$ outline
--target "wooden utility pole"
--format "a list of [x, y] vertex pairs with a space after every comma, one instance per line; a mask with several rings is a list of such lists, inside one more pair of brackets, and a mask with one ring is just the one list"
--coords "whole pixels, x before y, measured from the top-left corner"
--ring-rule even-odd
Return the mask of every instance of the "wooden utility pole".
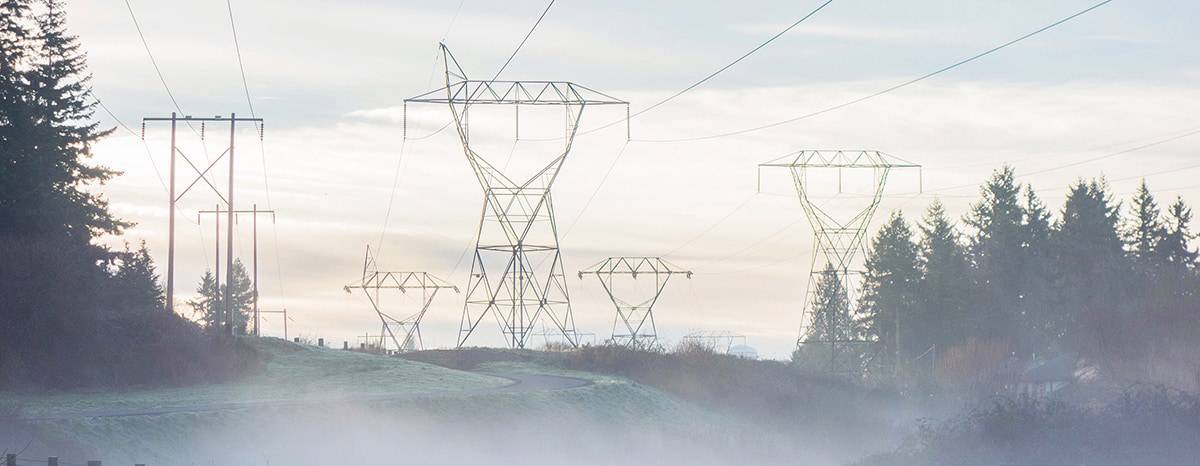
[[[253, 336], [260, 336], [259, 328], [260, 322], [258, 299], [259, 294], [258, 287], [258, 271], [257, 266], [258, 262], [257, 245], [257, 218], [259, 214], [271, 214], [273, 224], [275, 220], [275, 210], [258, 210], [254, 203], [251, 210], [233, 210], [226, 212], [228, 217], [233, 220], [229, 223], [237, 222], [237, 214], [250, 214], [252, 218], [252, 296], [254, 323]], [[232, 260], [228, 259], [225, 314], [227, 320], [225, 325], [231, 325], [234, 320], [234, 311], [231, 297], [232, 271]], [[220, 214], [223, 212], [218, 205], [215, 210], [208, 210], [198, 211], [198, 221], [201, 214], [214, 214], [219, 225]], [[232, 244], [232, 236], [227, 238], [227, 243]], [[231, 235], [233, 228], [228, 228]]]
[[274, 314], [278, 313], [283, 315], [284, 340], [288, 340], [288, 330], [287, 323], [289, 319], [287, 315], [289, 313], [285, 307], [282, 311], [278, 311], [270, 310], [272, 311], [264, 310], [258, 312], [265, 314]]
[[[176, 171], [175, 166], [176, 140], [176, 114], [172, 111], [171, 120], [170, 153], [171, 155], [169, 165], [169, 225], [168, 258], [166, 293], [166, 306], [167, 310], [173, 312], [174, 294], [174, 266], [175, 240], [174, 236], [175, 226], [175, 217], [176, 211], [175, 206], [177, 198], [175, 192], [175, 183]], [[143, 122], [143, 131], [142, 138], [144, 142], [144, 128], [145, 122]]]
[[[175, 217], [177, 203], [198, 183], [203, 181], [230, 211], [232, 211], [234, 191], [234, 150], [236, 135], [236, 122], [243, 121], [261, 123], [264, 119], [237, 117], [232, 113], [227, 117], [220, 116], [206, 117], [179, 116], [173, 111], [169, 117], [148, 117], [143, 119], [143, 141], [145, 122], [170, 122], [170, 134], [169, 188], [168, 255], [166, 293], [166, 306], [169, 311], [174, 311], [175, 247]], [[229, 123], [230, 127], [229, 147], [214, 160], [202, 169], [191, 160], [177, 145], [177, 135], [178, 125], [181, 121], [189, 125], [193, 122], [200, 122], [202, 126], [207, 122]], [[223, 195], [208, 178], [209, 171], [228, 154], [228, 187], [227, 194]], [[177, 155], [195, 171], [196, 175], [182, 191], [176, 194], [176, 165]], [[227, 245], [227, 268], [232, 268], [233, 245], [231, 240]], [[228, 213], [227, 237], [232, 237], [233, 212]], [[226, 322], [228, 332], [232, 332], [232, 322]], [[229, 297], [227, 288], [226, 300], [228, 303]], [[203, 140], [203, 130], [199, 134]], [[258, 137], [262, 138], [261, 131]]]

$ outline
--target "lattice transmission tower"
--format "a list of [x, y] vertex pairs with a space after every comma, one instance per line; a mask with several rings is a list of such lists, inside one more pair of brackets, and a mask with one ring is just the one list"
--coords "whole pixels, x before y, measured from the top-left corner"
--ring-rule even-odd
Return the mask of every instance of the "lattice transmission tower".
[[[920, 166], [879, 151], [859, 150], [800, 150], [758, 165], [760, 189], [762, 168], [788, 168], [802, 207], [814, 233], [813, 250], [797, 348], [815, 344], [827, 348], [829, 355], [829, 372], [848, 373], [854, 370], [854, 360], [842, 356], [855, 347], [872, 343], [853, 328], [866, 253], [866, 240], [871, 220], [883, 197], [889, 174], [895, 169], [917, 169], [919, 174]], [[843, 174], [847, 170], [872, 172], [869, 192], [859, 195], [840, 196], [856, 202], [854, 206], [839, 206], [838, 210], [823, 208], [814, 192], [818, 189], [809, 182], [810, 175], [817, 176], [817, 182], [829, 183], [829, 175], [836, 175], [837, 193], [842, 195]], [[818, 284], [822, 279], [833, 280], [845, 300], [846, 308], [842, 316], [818, 316]]]
[[[424, 349], [420, 329], [420, 324], [438, 292], [443, 289], [449, 289], [458, 294], [458, 288], [426, 272], [380, 271], [367, 245], [361, 279], [344, 287], [344, 291], [351, 294], [354, 289], [360, 289], [368, 299], [381, 322], [379, 344], [382, 350], [387, 350], [386, 340], [390, 340], [398, 352], [403, 352]], [[414, 291], [420, 291], [420, 308], [399, 319], [383, 309], [381, 290], [397, 290], [403, 293]]]
[[[658, 301], [671, 277], [677, 275], [682, 275], [690, 279], [693, 272], [679, 267], [668, 262], [659, 257], [630, 257], [623, 256], [608, 258], [579, 272], [580, 280], [585, 274], [594, 275], [598, 278], [616, 309], [617, 314], [614, 320], [612, 343], [637, 349], [655, 349], [659, 347], [657, 332], [653, 314], [653, 307]], [[651, 275], [653, 279], [653, 287], [649, 292], [630, 301], [629, 294], [619, 298], [617, 286], [624, 285], [613, 280], [618, 277], [627, 277], [631, 280], [636, 280], [639, 275]]]
[[[405, 116], [408, 103], [446, 104], [449, 108], [466, 157], [484, 192], [484, 200], [457, 346], [463, 346], [485, 316], [491, 314], [496, 318], [507, 346], [524, 349], [541, 318], [548, 319], [573, 348], [578, 344], [559, 246], [551, 189], [572, 147], [585, 107], [603, 105], [624, 105], [628, 116], [628, 103], [578, 84], [564, 81], [507, 81], [470, 79], [443, 43], [441, 49], [445, 71], [445, 87], [405, 100]], [[565, 129], [561, 148], [547, 164], [527, 179], [514, 179], [505, 173], [507, 164], [499, 165], [476, 151], [471, 144], [470, 112], [476, 105], [513, 107], [515, 137], [520, 138], [520, 107], [562, 107], [565, 115]]]

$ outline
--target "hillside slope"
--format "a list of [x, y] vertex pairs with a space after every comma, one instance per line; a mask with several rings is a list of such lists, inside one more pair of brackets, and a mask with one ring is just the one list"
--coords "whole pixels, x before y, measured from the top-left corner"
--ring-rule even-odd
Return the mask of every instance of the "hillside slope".
[[94, 392], [0, 394], [0, 404], [17, 415], [0, 434], [0, 446], [15, 450], [30, 444], [22, 458], [36, 459], [55, 454], [72, 463], [99, 458], [110, 464], [332, 464], [396, 462], [423, 464], [561, 464], [587, 458], [586, 464], [626, 464], [635, 456], [641, 464], [726, 464], [744, 457], [751, 447], [771, 445], [752, 454], [793, 455], [789, 443], [760, 434], [753, 426], [700, 408], [659, 391], [620, 378], [511, 362], [488, 364], [471, 373], [413, 361], [264, 340], [255, 344], [274, 355], [264, 373], [237, 383], [127, 391], [118, 393]]

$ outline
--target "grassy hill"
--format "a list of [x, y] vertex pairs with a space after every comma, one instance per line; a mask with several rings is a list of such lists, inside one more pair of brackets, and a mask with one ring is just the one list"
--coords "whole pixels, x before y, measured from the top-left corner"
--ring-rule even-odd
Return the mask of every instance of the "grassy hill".
[[[581, 456], [620, 465], [632, 455], [647, 456], [646, 464], [729, 462], [738, 458], [737, 445], [758, 435], [743, 434], [754, 427], [624, 378], [573, 371], [525, 362], [495, 362], [476, 369], [501, 375], [462, 371], [396, 358], [304, 346], [266, 339], [252, 343], [272, 355], [263, 373], [235, 383], [109, 392], [0, 393], [0, 404], [9, 415], [0, 434], [0, 447], [17, 450], [30, 441], [25, 459], [57, 455], [73, 463], [99, 458], [110, 464], [332, 464], [398, 462], [403, 457], [420, 464], [496, 463], [495, 458], [520, 459], [515, 464], [563, 464]], [[589, 383], [567, 389], [512, 386], [510, 378], [524, 373], [587, 379]]]

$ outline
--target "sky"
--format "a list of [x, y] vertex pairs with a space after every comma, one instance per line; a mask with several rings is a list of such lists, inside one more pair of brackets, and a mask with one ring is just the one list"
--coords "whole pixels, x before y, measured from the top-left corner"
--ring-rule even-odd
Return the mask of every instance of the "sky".
[[[764, 172], [759, 186], [757, 164], [799, 149], [866, 149], [884, 151], [924, 167], [892, 174], [872, 227], [896, 210], [915, 222], [936, 198], [958, 219], [978, 196], [977, 186], [997, 167], [1010, 163], [1056, 212], [1071, 181], [1104, 176], [1123, 201], [1143, 177], [1160, 196], [1200, 203], [1195, 134], [1157, 143], [1200, 129], [1200, 54], [1199, 5], [1185, 0], [1116, 1], [1003, 50], [911, 86], [808, 119], [735, 136], [684, 142], [649, 142], [717, 134], [780, 121], [860, 98], [957, 62], [1085, 9], [1096, 1], [966, 0], [895, 2], [835, 0], [811, 18], [709, 82], [632, 120], [628, 143], [623, 123], [578, 136], [552, 192], [577, 327], [601, 340], [611, 335], [615, 313], [598, 281], [574, 273], [612, 255], [663, 256], [696, 275], [669, 283], [654, 311], [660, 336], [668, 344], [695, 330], [741, 334], [766, 357], [786, 358], [795, 344], [812, 256], [812, 231], [785, 172]], [[427, 271], [463, 288], [471, 265], [463, 254], [474, 242], [483, 197], [454, 131], [433, 132], [451, 120], [445, 106], [411, 106], [407, 134], [429, 138], [404, 140], [402, 101], [445, 84], [437, 43], [445, 42], [471, 78], [488, 79], [505, 62], [546, 6], [545, 2], [412, 1], [133, 1], [129, 3], [145, 38], [144, 46], [124, 1], [81, 0], [68, 4], [68, 22], [87, 52], [95, 92], [121, 123], [99, 112], [105, 126], [127, 125], [95, 146], [95, 161], [125, 173], [101, 188], [117, 214], [138, 224], [107, 244], [146, 241], [162, 271], [166, 271], [168, 127], [150, 122], [141, 141], [141, 118], [176, 112], [199, 116], [251, 113], [265, 119], [262, 141], [249, 125], [237, 133], [235, 186], [238, 208], [275, 209], [277, 219], [260, 218], [259, 265], [262, 309], [290, 311], [289, 333], [339, 343], [380, 329], [367, 299], [341, 289], [361, 276], [364, 248], [371, 244], [383, 269]], [[818, 6], [821, 2], [563, 1], [556, 2], [500, 79], [570, 80], [628, 101], [637, 113], [729, 63]], [[493, 164], [511, 159], [514, 176], [528, 175], [559, 143], [527, 140], [562, 135], [561, 116], [522, 118], [522, 141], [514, 145], [507, 114], [473, 119], [473, 144]], [[179, 202], [176, 283], [181, 308], [215, 254], [212, 217], [197, 219], [197, 212], [220, 201], [201, 183]], [[429, 348], [454, 346], [464, 295], [439, 294], [424, 321], [424, 341]], [[228, 128], [179, 131], [180, 149], [199, 165], [225, 150]], [[842, 194], [828, 176], [822, 206], [842, 214], [859, 209], [865, 183], [849, 174]], [[616, 107], [585, 109], [582, 131], [624, 118]], [[250, 264], [251, 227], [248, 216], [235, 225], [235, 256]], [[402, 316], [420, 305], [415, 296], [385, 296], [384, 308]], [[470, 344], [499, 344], [497, 329], [487, 323]], [[263, 334], [282, 335], [282, 321], [269, 314]], [[228, 7], [236, 23], [245, 80], [240, 73]], [[191, 168], [179, 161], [180, 187], [190, 180]], [[212, 182], [225, 191], [225, 168]]]

